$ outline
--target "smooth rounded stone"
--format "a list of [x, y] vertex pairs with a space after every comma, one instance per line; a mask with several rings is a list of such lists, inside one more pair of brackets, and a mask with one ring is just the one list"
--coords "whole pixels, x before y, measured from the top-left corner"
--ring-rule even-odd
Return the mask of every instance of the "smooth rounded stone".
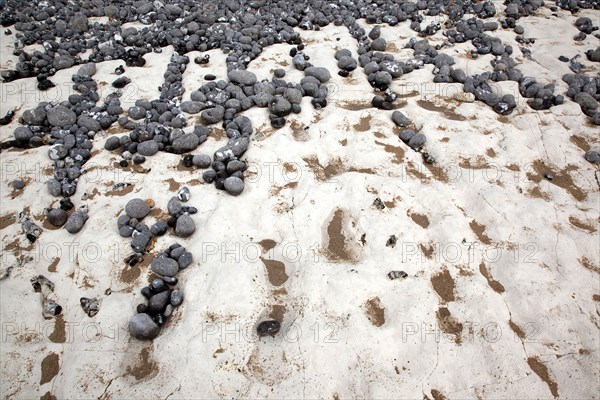
[[580, 92], [575, 95], [573, 99], [584, 111], [589, 110], [594, 110], [598, 108], [598, 102], [590, 93], [586, 92]]
[[381, 30], [379, 26], [376, 26], [369, 32], [368, 37], [372, 40], [374, 40], [379, 38], [381, 33]]
[[208, 155], [200, 154], [202, 155], [194, 155], [192, 159], [192, 162], [196, 167], [205, 169], [206, 168], [210, 167], [212, 160], [210, 156]]
[[131, 79], [125, 76], [122, 76], [113, 81], [111, 85], [116, 88], [119, 89], [123, 88], [130, 83], [131, 83]]
[[353, 57], [349, 56], [344, 56], [339, 59], [337, 64], [338, 68], [348, 71], [351, 71], [356, 69], [358, 65], [356, 60]]
[[392, 114], [392, 120], [396, 125], [400, 127], [404, 127], [409, 126], [411, 122], [409, 118], [408, 118], [401, 112], [397, 110], [395, 110]]
[[159, 150], [159, 143], [153, 140], [148, 140], [138, 144], [137, 148], [137, 152], [141, 155], [147, 157], [155, 155]]
[[33, 133], [31, 131], [28, 127], [20, 126], [16, 128], [14, 132], [14, 136], [17, 141], [24, 142], [29, 142], [29, 140], [33, 137]]
[[285, 77], [286, 73], [286, 71], [285, 70], [281, 68], [276, 68], [273, 73], [275, 78], [281, 79]]
[[217, 178], [217, 173], [213, 170], [206, 170], [202, 175], [203, 180], [204, 182], [209, 184], [214, 182]]
[[257, 77], [253, 72], [245, 70], [235, 69], [229, 71], [227, 75], [229, 80], [234, 83], [240, 84], [248, 86], [253, 85], [257, 82]]
[[237, 196], [243, 192], [244, 188], [244, 182], [243, 180], [239, 178], [234, 176], [229, 176], [231, 177], [226, 178], [224, 182], [224, 187], [225, 189], [230, 195]]
[[177, 258], [178, 264], [180, 269], [184, 269], [186, 268], [192, 263], [193, 259], [192, 254], [189, 252], [185, 251]]
[[401, 131], [399, 135], [399, 137], [402, 141], [406, 142], [410, 141], [410, 139], [416, 135], [416, 132], [414, 130], [408, 129], [404, 129], [406, 130]]
[[464, 83], [466, 81], [467, 77], [464, 71], [460, 69], [453, 69], [450, 73], [450, 77], [455, 81], [460, 83]]
[[158, 278], [151, 281], [150, 287], [154, 293], [159, 293], [164, 291], [168, 289], [166, 282], [162, 279]]
[[585, 153], [584, 157], [586, 160], [587, 161], [593, 164], [597, 164], [600, 163], [600, 152], [596, 151], [589, 151]]
[[148, 302], [148, 310], [150, 314], [157, 314], [161, 312], [165, 309], [166, 305], [170, 302], [171, 291], [169, 289], [153, 295]]
[[53, 63], [54, 69], [59, 70], [66, 69], [72, 67], [75, 63], [75, 61], [72, 56], [62, 55], [54, 59]]
[[170, 251], [169, 256], [173, 259], [178, 260], [181, 255], [186, 252], [186, 251], [185, 247], [181, 246], [175, 248]]
[[143, 199], [139, 198], [136, 198], [129, 200], [125, 207], [125, 211], [127, 215], [131, 218], [141, 219], [145, 217], [149, 213], [151, 208]]
[[188, 187], [186, 185], [179, 190], [177, 194], [177, 198], [182, 202], [187, 202], [190, 198], [190, 191]]
[[179, 269], [178, 262], [170, 258], [162, 257], [156, 257], [151, 263], [151, 270], [155, 273], [162, 276], [173, 277], [178, 273]]
[[51, 178], [47, 183], [47, 188], [49, 193], [53, 196], [57, 197], [61, 195], [62, 191], [62, 187], [59, 181], [53, 178]]
[[190, 114], [196, 114], [200, 112], [203, 108], [204, 107], [203, 103], [195, 101], [182, 101], [180, 105], [180, 110], [184, 112]]
[[54, 226], [60, 227], [60, 226], [64, 225], [67, 220], [68, 216], [68, 215], [65, 210], [58, 208], [59, 209], [53, 208], [49, 210], [47, 214], [47, 218], [48, 222]]
[[150, 231], [153, 235], [157, 236], [161, 236], [165, 234], [167, 232], [168, 226], [166, 222], [162, 221], [158, 221], [150, 227]]
[[153, 295], [154, 294], [151, 289], [150, 287], [146, 286], [141, 289], [140, 292], [146, 299], [150, 299]]
[[123, 237], [131, 237], [134, 231], [134, 228], [128, 225], [127, 225], [119, 228], [119, 235]]
[[96, 67], [95, 63], [91, 62], [89, 63], [83, 64], [78, 70], [77, 75], [84, 76], [93, 76], [96, 72]]
[[119, 137], [115, 136], [111, 136], [105, 141], [104, 148], [107, 150], [111, 151], [115, 150], [120, 147], [120, 144]]
[[65, 225], [65, 229], [72, 234], [78, 233], [82, 228], [88, 219], [89, 217], [87, 213], [81, 210], [77, 210], [68, 218]]
[[307, 76], [311, 76], [318, 79], [321, 83], [325, 83], [326, 82], [331, 78], [331, 74], [330, 73], [326, 68], [322, 67], [309, 67], [304, 70], [305, 75]]
[[144, 230], [137, 234], [133, 233], [133, 239], [131, 243], [132, 249], [137, 253], [143, 253], [146, 249], [153, 237], [152, 233], [148, 230]]
[[182, 211], [182, 207], [183, 207], [178, 197], [173, 196], [169, 201], [167, 207], [168, 213], [173, 216], [177, 216]]
[[194, 221], [189, 215], [185, 214], [178, 218], [176, 223], [175, 230], [176, 235], [183, 238], [191, 236], [195, 231], [196, 227]]
[[129, 327], [129, 331], [132, 336], [138, 339], [143, 340], [151, 340], [155, 338], [159, 335], [160, 331], [160, 327], [154, 321], [151, 316], [145, 313], [139, 313], [134, 316], [130, 322]]
[[376, 51], [385, 51], [387, 46], [387, 41], [383, 38], [379, 37], [372, 41], [371, 46], [370, 45], [371, 50]]
[[53, 126], [62, 128], [67, 127], [72, 125], [76, 122], [77, 116], [75, 112], [61, 105], [57, 105], [59, 106], [54, 107], [47, 111], [47, 118], [49, 123]]
[[275, 115], [281, 117], [289, 115], [291, 112], [291, 103], [283, 97], [277, 96], [273, 98], [268, 107], [270, 112]]
[[177, 307], [183, 303], [184, 297], [183, 293], [182, 292], [177, 290], [173, 290], [170, 295], [170, 303], [173, 307]]
[[204, 123], [209, 124], [214, 124], [222, 120], [225, 112], [225, 107], [218, 105], [213, 108], [204, 110], [201, 114], [201, 118]]
[[281, 327], [280, 321], [272, 320], [263, 321], [257, 325], [257, 329], [256, 327], [258, 336], [262, 337], [267, 336], [274, 336], [280, 331]]
[[24, 188], [25, 186], [25, 182], [19, 179], [16, 179], [11, 182], [12, 187], [16, 190], [20, 190]]
[[196, 134], [192, 133], [187, 133], [174, 140], [172, 145], [175, 153], [180, 154], [191, 151], [197, 148], [199, 144], [199, 138]]
[[417, 149], [425, 144], [426, 140], [426, 136], [423, 134], [419, 133], [419, 134], [414, 135], [408, 142], [409, 147], [414, 148], [412, 149]]
[[172, 286], [176, 285], [178, 283], [178, 279], [175, 277], [162, 277], [163, 281], [169, 285]]
[[392, 80], [392, 75], [385, 71], [379, 71], [374, 74], [374, 80], [375, 84], [379, 87], [383, 87], [388, 86], [391, 84]]
[[136, 120], [138, 120], [146, 117], [146, 109], [143, 108], [138, 106], [133, 106], [128, 109], [128, 115], [131, 119]]
[[376, 72], [379, 71], [379, 65], [377, 62], [373, 61], [371, 61], [364, 66], [364, 73], [368, 76], [371, 74]]
[[513, 29], [516, 34], [521, 35], [525, 32], [525, 31], [524, 27], [520, 25], [516, 25], [514, 29]]

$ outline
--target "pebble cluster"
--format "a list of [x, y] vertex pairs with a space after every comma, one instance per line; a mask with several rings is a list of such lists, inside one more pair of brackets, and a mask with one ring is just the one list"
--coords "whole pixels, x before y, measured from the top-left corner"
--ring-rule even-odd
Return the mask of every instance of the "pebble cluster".
[[[264, 108], [274, 129], [285, 127], [288, 115], [300, 113], [302, 99], [309, 96], [314, 110], [328, 106], [330, 70], [312, 64], [298, 30], [318, 30], [328, 25], [345, 26], [356, 41], [358, 59], [348, 47], [335, 52], [339, 77], [347, 77], [360, 66], [373, 90], [372, 107], [391, 112], [391, 120], [399, 129], [399, 140], [422, 155], [426, 163], [436, 162], [424, 149], [427, 138], [399, 108], [392, 81], [430, 65], [434, 83], [460, 83], [467, 98], [484, 103], [500, 115], [510, 115], [518, 104], [513, 94], [498, 95], [492, 88], [492, 82], [511, 81], [518, 83], [519, 92], [533, 110], [549, 109], [572, 99], [593, 124], [600, 125], [600, 78], [585, 73], [581, 58], [561, 56], [573, 73], [561, 77], [568, 86], [566, 97], [556, 92], [555, 84], [522, 74], [513, 55], [519, 50], [524, 57], [533, 58], [529, 45], [535, 42], [517, 22], [546, 6], [542, 0], [506, 0], [502, 12], [490, 1], [457, 0], [405, 1], [359, 0], [292, 2], [285, 0], [224, 1], [209, 3], [193, 0], [123, 0], [117, 5], [107, 0], [73, 2], [61, 1], [30, 3], [23, 0], [5, 0], [0, 7], [0, 22], [7, 35], [14, 35], [14, 55], [19, 57], [14, 69], [0, 71], [4, 83], [35, 76], [39, 91], [54, 87], [53, 77], [57, 71], [79, 66], [71, 79], [76, 92], [60, 103], [43, 102], [19, 114], [11, 109], [0, 120], [4, 126], [18, 116], [20, 124], [14, 131], [14, 140], [2, 144], [2, 148], [48, 146], [48, 156], [53, 162], [53, 175], [46, 188], [53, 197], [62, 197], [59, 207], [46, 209], [47, 222], [75, 234], [82, 229], [89, 217], [85, 204], [76, 209], [70, 199], [76, 192], [78, 181], [86, 169], [96, 135], [116, 123], [130, 133], [106, 138], [104, 149], [120, 153], [120, 167], [143, 163], [160, 151], [181, 155], [184, 167], [203, 169], [202, 180], [236, 197], [244, 191], [245, 156], [253, 133], [253, 122], [241, 113], [253, 107]], [[141, 291], [149, 303], [140, 305], [129, 327], [133, 336], [143, 339], [155, 338], [165, 320], [183, 300], [175, 275], [192, 262], [192, 255], [177, 243], [158, 255], [151, 264], [152, 271], [162, 277]], [[121, 236], [130, 237], [134, 253], [126, 262], [138, 263], [154, 238], [165, 234], [170, 226], [178, 237], [190, 237], [197, 229], [190, 215], [198, 212], [194, 207], [182, 205], [189, 199], [189, 188], [182, 188], [166, 205], [170, 218], [148, 227], [143, 221], [154, 205], [139, 198], [130, 200], [116, 223]], [[125, 111], [121, 106], [122, 89], [132, 82], [126, 69], [144, 67], [147, 53], [160, 53], [165, 46], [175, 47], [165, 71], [158, 99], [139, 99]], [[217, 48], [226, 54], [227, 82], [209, 73], [184, 102], [183, 75], [191, 60], [186, 54], [192, 51], [204, 52]], [[261, 81], [246, 67], [270, 45], [289, 44], [291, 64], [305, 75], [299, 82], [287, 82], [285, 69], [275, 69], [272, 78]], [[471, 75], [456, 66], [455, 59], [444, 50], [461, 43], [471, 43], [470, 58], [492, 55], [489, 71]], [[381, 34], [382, 25], [394, 26], [406, 22], [416, 35], [402, 44], [413, 56], [400, 60], [387, 51], [390, 46]], [[95, 75], [97, 63], [122, 59], [111, 85], [114, 90], [101, 104]], [[221, 124], [229, 140], [211, 156], [192, 153], [210, 137], [214, 124]], [[557, 0], [550, 10], [556, 13], [560, 9], [576, 14], [580, 9], [600, 9], [598, 0]], [[580, 17], [573, 23], [578, 32], [572, 39], [579, 43], [590, 35], [600, 36], [592, 18]], [[275, 335], [281, 329], [278, 321], [264, 321], [257, 328], [258, 336]], [[501, 29], [514, 31], [518, 49], [506, 44], [492, 33]], [[42, 229], [26, 218], [21, 224], [26, 235], [33, 243]], [[98, 310], [96, 299], [81, 298], [81, 305], [89, 316]], [[600, 63], [600, 47], [585, 50], [586, 62]], [[600, 163], [600, 152], [592, 149], [583, 156], [591, 163]], [[441, 31], [445, 41], [433, 46], [427, 38]], [[203, 54], [192, 61], [198, 64], [210, 64], [210, 56]], [[108, 17], [107, 23], [91, 22], [90, 17]], [[16, 179], [11, 185], [19, 191], [25, 182]], [[196, 113], [201, 118], [192, 126], [188, 117]], [[425, 17], [448, 16], [424, 24]], [[144, 24], [143, 28], [121, 26], [133, 22]], [[367, 31], [358, 21], [364, 19], [372, 28]], [[33, 286], [50, 287], [39, 278]], [[24, 47], [39, 44], [41, 49], [30, 51]], [[394, 246], [397, 238], [390, 238], [387, 245]], [[375, 207], [385, 207], [380, 200]]]
[[158, 254], [156, 258], [151, 262], [151, 271], [161, 277], [152, 280], [151, 284], [141, 289], [141, 294], [147, 299], [147, 303], [140, 303], [137, 307], [137, 313], [131, 320], [129, 326], [130, 333], [133, 337], [144, 340], [151, 340], [158, 336], [161, 328], [172, 314], [175, 308], [183, 303], [183, 292], [177, 289], [178, 280], [176, 276], [180, 270], [187, 268], [193, 262], [191, 253], [179, 244], [175, 243], [165, 250]]

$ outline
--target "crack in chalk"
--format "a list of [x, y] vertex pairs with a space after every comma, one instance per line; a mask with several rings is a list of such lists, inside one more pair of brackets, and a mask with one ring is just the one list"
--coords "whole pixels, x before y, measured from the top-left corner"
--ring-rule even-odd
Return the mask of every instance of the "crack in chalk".
[[176, 392], [180, 391], [181, 387], [181, 381], [179, 381], [178, 387], [172, 391], [169, 395], [166, 396], [164, 400], [168, 400], [169, 396], [170, 397]]
[[108, 399], [110, 397], [103, 397], [107, 394], [107, 391], [112, 384], [115, 379], [117, 379], [117, 377], [111, 378], [108, 384], [105, 388], [103, 392], [98, 398], [98, 400], [102, 400], [104, 398], [104, 399]]
[[[522, 347], [526, 359], [530, 358], [529, 357], [527, 351], [525, 347], [525, 343], [523, 339], [519, 335], [515, 333], [517, 337], [518, 337]], [[505, 296], [500, 295], [501, 298], [509, 314], [509, 321], [512, 321], [512, 314], [509, 306], [504, 297]]]
[[428, 376], [428, 381], [437, 368], [439, 363], [439, 341], [436, 340], [436, 363], [433, 369]]
[[487, 199], [484, 195], [481, 194], [481, 192], [478, 192], [478, 194], [491, 208], [495, 210], [497, 214], [501, 216], [506, 220], [506, 216], [504, 213], [500, 213], [500, 211], [493, 206]]

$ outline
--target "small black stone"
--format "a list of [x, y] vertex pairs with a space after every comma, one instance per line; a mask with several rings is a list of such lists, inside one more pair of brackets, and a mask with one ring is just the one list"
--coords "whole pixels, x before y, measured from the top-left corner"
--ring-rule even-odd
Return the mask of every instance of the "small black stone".
[[275, 320], [268, 320], [260, 323], [257, 327], [257, 332], [258, 336], [262, 337], [267, 336], [275, 336], [280, 330], [281, 326], [280, 322], [279, 322]]
[[163, 326], [164, 325], [166, 321], [166, 317], [162, 314], [158, 314], [154, 316], [154, 320], [159, 326]]
[[163, 277], [163, 279], [162, 280], [167, 284], [171, 286], [173, 286], [177, 284], [178, 283], [178, 279], [175, 277]]
[[189, 168], [193, 166], [193, 162], [192, 161], [193, 159], [193, 155], [186, 155], [183, 159], [182, 164], [187, 168]]
[[141, 294], [148, 299], [150, 299], [153, 295], [155, 293], [153, 293], [151, 288], [146, 286], [141, 289]]
[[151, 288], [154, 293], [159, 293], [163, 291], [168, 289], [166, 285], [166, 282], [162, 279], [154, 279], [151, 283]]
[[66, 211], [68, 211], [74, 208], [74, 206], [70, 199], [71, 198], [64, 198], [60, 200], [60, 208]]
[[137, 307], [137, 313], [147, 313], [148, 309], [148, 306], [146, 304], [140, 303]]
[[127, 160], [121, 160], [119, 163], [120, 166], [124, 168], [128, 166], [129, 165]]

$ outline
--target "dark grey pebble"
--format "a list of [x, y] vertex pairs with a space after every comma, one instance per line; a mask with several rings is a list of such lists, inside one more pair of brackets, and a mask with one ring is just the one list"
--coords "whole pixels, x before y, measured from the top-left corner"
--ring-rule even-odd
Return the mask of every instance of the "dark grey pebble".
[[170, 304], [174, 306], [175, 307], [177, 307], [182, 304], [182, 303], [184, 299], [183, 293], [177, 290], [173, 290], [171, 293], [170, 298]]
[[79, 232], [82, 228], [88, 219], [89, 218], [87, 210], [81, 210], [81, 209], [74, 212], [66, 221], [65, 228], [69, 233], [74, 234]]
[[194, 222], [192, 218], [188, 215], [185, 214], [177, 218], [177, 222], [175, 228], [175, 232], [177, 236], [184, 237], [188, 237], [192, 235], [195, 231], [196, 227]]
[[184, 269], [186, 268], [192, 263], [193, 259], [192, 255], [190, 252], [184, 251], [178, 258], [178, 264], [180, 269]]
[[140, 219], [144, 218], [150, 212], [151, 208], [143, 199], [139, 198], [134, 198], [127, 203], [125, 207], [125, 211], [129, 217], [133, 218]]
[[256, 327], [258, 336], [262, 337], [267, 336], [274, 336], [280, 331], [281, 325], [279, 321], [273, 320], [262, 321], [262, 322], [258, 324], [257, 329]]
[[20, 190], [24, 188], [25, 186], [25, 182], [19, 179], [16, 179], [11, 182], [12, 187], [16, 190]]
[[157, 337], [160, 332], [160, 328], [147, 313], [139, 313], [134, 316], [130, 322], [129, 327], [129, 331], [132, 336], [138, 339], [145, 340], [151, 340]]
[[48, 222], [54, 226], [60, 227], [60, 226], [64, 225], [67, 220], [68, 216], [65, 210], [58, 208], [59, 209], [53, 208], [49, 210], [48, 211], [47, 216]]
[[157, 236], [161, 236], [165, 234], [167, 232], [168, 226], [164, 221], [158, 221], [150, 227], [150, 231], [153, 235]]
[[170, 258], [166, 258], [156, 257], [151, 263], [151, 270], [157, 274], [162, 276], [173, 277], [178, 273], [179, 269], [178, 262]]

